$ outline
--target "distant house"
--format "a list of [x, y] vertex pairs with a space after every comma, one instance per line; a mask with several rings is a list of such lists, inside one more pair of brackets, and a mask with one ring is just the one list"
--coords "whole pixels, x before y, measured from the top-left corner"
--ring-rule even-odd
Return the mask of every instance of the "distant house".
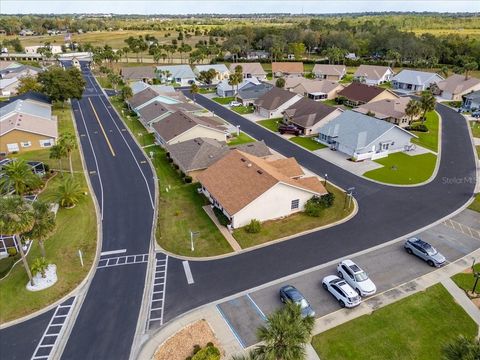
[[466, 110], [468, 110], [472, 111], [480, 109], [480, 91], [477, 91], [473, 92], [463, 96], [463, 103], [462, 107]]
[[370, 85], [378, 85], [387, 82], [391, 80], [394, 73], [392, 69], [386, 66], [369, 65], [365, 65], [361, 64], [354, 74], [354, 81], [356, 81]]
[[5, 61], [0, 61], [0, 96], [8, 96], [15, 95], [20, 79], [25, 76], [35, 76], [43, 70], [33, 66], [20, 64], [20, 63]]
[[21, 152], [46, 148], [53, 146], [58, 136], [57, 121], [56, 117], [52, 116], [51, 105], [34, 99], [31, 100], [27, 98], [23, 99], [20, 98], [5, 105], [0, 108], [0, 152], [3, 153]]
[[374, 86], [367, 85], [362, 83], [353, 82], [342, 90], [338, 92], [338, 96], [346, 99], [344, 103], [349, 106], [356, 107], [367, 103], [381, 100], [386, 99], [397, 99], [399, 96], [390, 91], [390, 90]]
[[303, 135], [310, 135], [317, 134], [320, 127], [329, 122], [329, 121], [342, 114], [342, 110], [335, 107], [325, 105], [325, 104], [311, 100], [312, 99], [303, 98], [292, 105], [283, 112], [283, 122], [287, 124], [294, 124], [301, 130]]
[[242, 70], [243, 76], [245, 79], [256, 78], [259, 80], [265, 80], [267, 74], [259, 62], [254, 62], [252, 63], [232, 63], [229, 68], [230, 73], [234, 73], [237, 66], [241, 66]]
[[345, 58], [351, 60], [357, 60], [358, 58], [355, 53], [349, 53], [345, 55]]
[[352, 110], [366, 115], [370, 115], [378, 119], [387, 121], [401, 127], [405, 127], [409, 126], [411, 120], [406, 114], [406, 108], [408, 103], [410, 102], [411, 98], [407, 97], [400, 97], [396, 99], [385, 99], [361, 105], [358, 107]]
[[470, 76], [467, 80], [464, 75], [454, 74], [446, 79], [437, 83], [438, 87], [441, 92], [441, 97], [445, 99], [451, 100], [458, 101], [462, 100], [462, 96], [472, 92], [480, 90], [480, 79], [478, 79]]
[[328, 80], [334, 81], [338, 81], [342, 79], [346, 74], [346, 65], [320, 64], [315, 64], [312, 71], [314, 75], [318, 78]]
[[335, 99], [338, 95], [339, 91], [343, 90], [344, 86], [336, 82], [328, 80], [313, 80], [302, 78], [298, 78], [304, 80], [300, 82], [295, 86], [289, 89], [291, 91], [302, 95], [308, 98], [316, 101], [320, 100]]
[[22, 29], [19, 33], [20, 36], [33, 36], [34, 34], [34, 32], [32, 30], [28, 29]]
[[124, 67], [120, 69], [120, 74], [125, 81], [138, 81], [138, 80], [147, 82], [152, 80], [152, 79], [156, 78], [155, 70], [155, 66], [136, 66], [134, 67]]
[[229, 80], [223, 80], [218, 83], [216, 88], [216, 92], [218, 96], [223, 97], [230, 97], [235, 96], [237, 92], [237, 87], [238, 89], [239, 90], [245, 88], [252, 87], [261, 83], [255, 78], [247, 78], [249, 79], [244, 79], [242, 82], [237, 85], [233, 86], [229, 84]]
[[195, 74], [189, 65], [165, 65], [161, 66], [156, 66], [158, 78], [163, 82], [174, 82], [183, 86], [187, 86], [195, 83]]
[[0, 95], [3, 96], [10, 96], [16, 94], [16, 90], [19, 84], [19, 79], [16, 77], [11, 77], [13, 78], [3, 79], [0, 78]]
[[267, 59], [270, 57], [270, 53], [266, 51], [262, 50], [255, 50], [257, 51], [253, 51], [247, 52], [246, 57], [247, 60], [254, 60]]
[[209, 117], [198, 117], [182, 111], [177, 111], [164, 118], [160, 121], [153, 123], [154, 134], [157, 141], [163, 146], [174, 144], [200, 137], [216, 139], [216, 140], [226, 142], [228, 133], [225, 126], [218, 119]]
[[265, 118], [274, 118], [282, 116], [283, 111], [304, 97], [300, 95], [286, 90], [274, 87], [269, 91], [262, 96], [257, 99], [254, 104], [256, 113], [261, 116]]
[[396, 125], [353, 111], [347, 111], [326, 124], [319, 129], [318, 141], [328, 146], [333, 150], [337, 150], [349, 156], [354, 160], [375, 159], [387, 156], [391, 153], [403, 151], [407, 150], [411, 145], [411, 140], [415, 135], [403, 129]]
[[272, 73], [274, 77], [295, 76], [303, 76], [304, 72], [304, 69], [303, 62], [272, 62]]
[[211, 64], [209, 65], [196, 65], [194, 68], [194, 72], [197, 77], [197, 79], [201, 72], [206, 71], [212, 69], [216, 71], [216, 75], [212, 82], [213, 83], [215, 84], [221, 81], [229, 78], [230, 72], [227, 67], [223, 64]]
[[248, 106], [254, 105], [255, 101], [273, 88], [273, 85], [266, 83], [259, 83], [261, 84], [245, 87], [239, 90], [237, 97], [237, 101], [241, 102], [243, 105]]
[[229, 146], [224, 142], [209, 138], [196, 138], [189, 140], [165, 146], [170, 157], [183, 173], [193, 178], [193, 181], [196, 181], [198, 174], [210, 166], [231, 151], [235, 150], [239, 150], [252, 155], [263, 158], [272, 155], [264, 142], [260, 141], [234, 146]]
[[302, 177], [304, 173], [294, 158], [269, 161], [235, 150], [230, 152], [212, 165], [198, 176], [198, 180], [202, 186], [202, 190], [214, 207], [220, 209], [230, 221], [233, 228], [238, 228], [249, 224], [252, 219], [263, 221], [275, 219], [290, 215], [303, 210], [307, 201], [314, 196], [320, 196], [328, 193], [317, 177]]
[[[44, 45], [35, 45], [31, 46], [27, 46], [24, 48], [24, 52], [27, 54], [34, 54], [38, 53], [38, 50], [47, 46]], [[55, 54], [59, 54], [62, 53], [62, 47], [59, 45], [49, 45], [48, 47], [51, 53], [55, 55]]]
[[441, 76], [435, 73], [412, 70], [403, 70], [392, 78], [392, 82], [393, 88], [400, 91], [409, 92], [420, 92], [430, 88], [433, 84], [437, 84], [443, 80], [444, 80]]

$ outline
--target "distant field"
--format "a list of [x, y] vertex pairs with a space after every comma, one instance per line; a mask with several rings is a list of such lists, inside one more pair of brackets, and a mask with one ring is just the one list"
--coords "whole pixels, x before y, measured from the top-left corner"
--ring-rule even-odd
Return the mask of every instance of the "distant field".
[[457, 29], [415, 29], [411, 30], [416, 34], [419, 35], [427, 33], [429, 33], [436, 36], [448, 35], [453, 34], [463, 36], [480, 36], [480, 29], [466, 29], [461, 28]]

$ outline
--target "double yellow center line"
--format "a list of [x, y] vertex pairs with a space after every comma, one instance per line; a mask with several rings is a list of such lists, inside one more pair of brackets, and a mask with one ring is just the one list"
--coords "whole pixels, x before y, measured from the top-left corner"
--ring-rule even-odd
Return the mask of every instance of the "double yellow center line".
[[92, 103], [90, 98], [88, 98], [88, 99], [93, 111], [98, 123], [108, 145], [111, 152], [113, 157], [115, 157], [115, 153], [111, 144], [109, 140], [102, 124]]

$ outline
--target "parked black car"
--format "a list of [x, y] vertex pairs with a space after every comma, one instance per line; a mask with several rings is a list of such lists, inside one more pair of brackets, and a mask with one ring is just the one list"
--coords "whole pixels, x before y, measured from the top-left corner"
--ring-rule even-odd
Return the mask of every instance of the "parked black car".
[[291, 285], [286, 285], [281, 288], [279, 292], [280, 294], [280, 300], [284, 303], [288, 302], [292, 302], [299, 306], [303, 317], [310, 316], [315, 316], [315, 313], [306, 299], [301, 292]]
[[297, 136], [301, 134], [301, 130], [294, 125], [290, 124], [288, 125], [280, 125], [278, 129], [278, 130], [282, 135], [287, 133], [288, 134], [292, 134]]

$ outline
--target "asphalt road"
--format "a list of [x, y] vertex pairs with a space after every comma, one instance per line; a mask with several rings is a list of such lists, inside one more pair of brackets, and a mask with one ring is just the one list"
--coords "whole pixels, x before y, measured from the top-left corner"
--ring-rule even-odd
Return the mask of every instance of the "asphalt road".
[[[224, 107], [198, 94], [195, 99], [198, 103], [234, 125], [240, 125], [241, 130], [256, 138], [265, 140], [268, 146], [286, 156], [293, 156], [303, 166], [318, 174], [327, 174], [330, 181], [343, 188], [355, 187], [355, 197], [359, 205], [358, 214], [347, 223], [235, 256], [213, 261], [190, 261], [190, 267], [195, 283], [187, 285], [181, 263], [172, 259], [169, 269], [165, 315], [166, 321], [196, 307], [277, 279], [386, 242], [421, 228], [451, 213], [463, 205], [472, 196], [475, 186], [475, 159], [465, 119], [458, 113], [442, 105], [437, 105], [437, 110], [442, 117], [442, 144], [441, 161], [436, 178], [424, 186], [400, 188], [377, 184], [352, 174], [287, 141]], [[183, 90], [187, 96], [192, 97], [188, 90]]]

